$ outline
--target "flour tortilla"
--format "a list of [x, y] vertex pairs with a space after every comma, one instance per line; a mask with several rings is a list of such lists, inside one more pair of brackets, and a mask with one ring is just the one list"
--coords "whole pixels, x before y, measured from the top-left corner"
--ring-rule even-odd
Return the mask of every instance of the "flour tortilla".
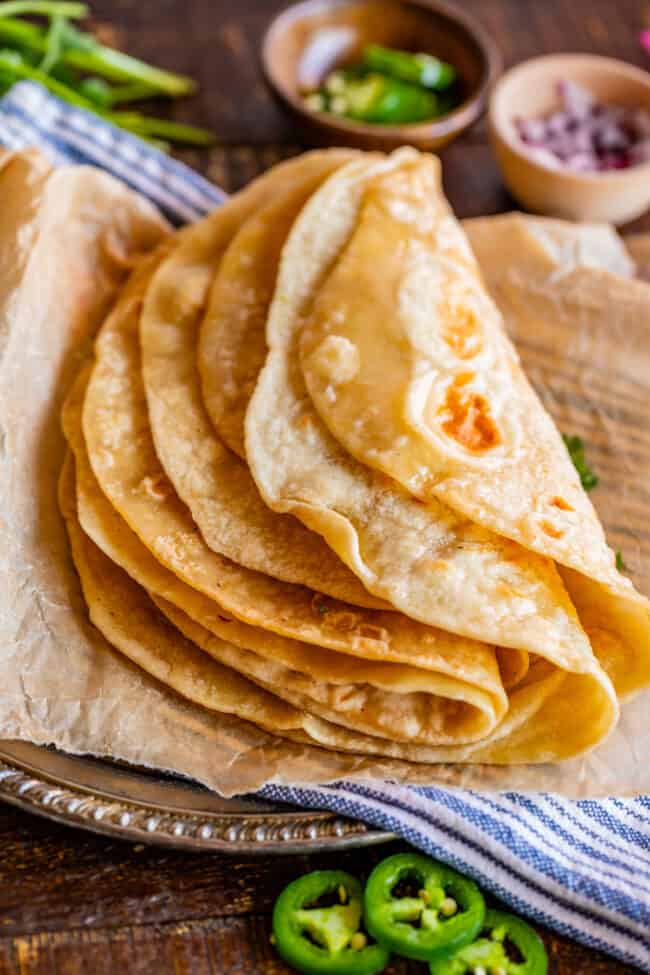
[[59, 484], [59, 502], [65, 520], [74, 561], [78, 571], [91, 620], [111, 645], [152, 676], [193, 702], [214, 711], [236, 715], [267, 729], [303, 739], [299, 712], [207, 656], [169, 624], [143, 590], [97, 548], [83, 533], [76, 518], [75, 504], [74, 463], [69, 453], [65, 461]]
[[[309, 731], [323, 746], [337, 751], [379, 755], [421, 763], [444, 763], [489, 762], [497, 764], [517, 764], [530, 761], [551, 761], [571, 755], [576, 747], [581, 751], [595, 744], [594, 733], [601, 736], [612, 720], [612, 713], [596, 681], [580, 687], [581, 698], [576, 705], [574, 698], [577, 688], [562, 672], [549, 673], [549, 666], [539, 661], [539, 669], [533, 668], [524, 683], [515, 691], [508, 716], [495, 733], [486, 741], [467, 745], [434, 748], [359, 734], [331, 722], [319, 721], [309, 714]], [[175, 608], [156, 598], [157, 603], [185, 634], [208, 652], [213, 652], [213, 638]], [[294, 692], [292, 696], [296, 704], [300, 707], [300, 696]], [[570, 715], [569, 728], [564, 725]], [[269, 689], [276, 689], [275, 680]], [[303, 700], [303, 707], [311, 702]]]
[[249, 216], [232, 239], [216, 269], [208, 307], [200, 328], [197, 358], [205, 407], [218, 434], [232, 451], [245, 459], [244, 430], [245, 411], [266, 354], [264, 335], [267, 315], [273, 294], [281, 252], [292, 225], [308, 198], [328, 176], [356, 154], [339, 152], [331, 161], [326, 156], [317, 172], [302, 178], [295, 177], [291, 184], [277, 193], [266, 205]]
[[[243, 309], [237, 304], [236, 295], [249, 293], [257, 280], [267, 283], [275, 279], [279, 238], [288, 231], [281, 218], [285, 212], [283, 199], [273, 202], [247, 221], [235, 238], [222, 261], [212, 292], [210, 310], [203, 321], [202, 338], [205, 344], [203, 367], [203, 387], [206, 397], [212, 396], [212, 421], [234, 449], [241, 449], [244, 419], [250, 383], [255, 379], [265, 355], [266, 292], [265, 285]], [[465, 221], [464, 226], [475, 246], [480, 245], [480, 260], [489, 282], [492, 274], [507, 266], [513, 278], [524, 283], [525, 295], [518, 305], [527, 306], [532, 281], [553, 281], [552, 294], [561, 273], [565, 275], [577, 267], [605, 268], [627, 277], [634, 269], [626, 250], [617, 234], [608, 226], [579, 226], [549, 219], [510, 214], [502, 216]], [[578, 590], [576, 578], [565, 574], [573, 596], [579, 600], [581, 620], [599, 646], [599, 657], [622, 694], [644, 682], [642, 656], [608, 652], [611, 642], [602, 636], [602, 618], [596, 618], [595, 607], [604, 598], [595, 599]], [[510, 683], [506, 681], [502, 665], [502, 674], [507, 687], [522, 677], [521, 671]], [[607, 295], [599, 295], [599, 304], [606, 303]], [[508, 659], [503, 651], [499, 656], [502, 663]], [[520, 332], [525, 337], [525, 321]], [[220, 390], [231, 390], [229, 396]]]
[[[235, 715], [294, 742], [317, 743], [336, 750], [389, 756], [419, 762], [445, 761], [445, 749], [429, 749], [355, 734], [281, 701], [268, 690], [241, 676], [219, 661], [239, 652], [206, 631], [179, 610], [159, 598], [155, 602], [85, 536], [76, 518], [74, 496], [74, 464], [69, 454], [61, 475], [59, 495], [73, 554], [92, 621], [113, 646], [149, 674], [191, 701], [212, 711]], [[449, 760], [461, 760], [467, 748], [449, 749]], [[522, 706], [519, 711], [525, 711], [526, 690], [521, 690]], [[166, 618], [171, 618], [186, 634], [169, 625]], [[157, 612], [157, 603], [164, 612]]]
[[[204, 403], [214, 426], [223, 441], [239, 456], [245, 457], [244, 426], [246, 410], [266, 355], [265, 328], [282, 248], [295, 218], [283, 196], [274, 200], [244, 223], [223, 256], [211, 290], [209, 307], [201, 325], [198, 357]], [[631, 277], [639, 266], [650, 265], [650, 236], [638, 235], [627, 239], [627, 248], [611, 226], [571, 224], [564, 221], [512, 213], [462, 222], [472, 244], [474, 234], [480, 234], [488, 253], [499, 253], [499, 261], [527, 280], [539, 271], [539, 255], [543, 255], [546, 276], [557, 274], [558, 267], [569, 270], [577, 266], [606, 268], [622, 276]], [[526, 259], [532, 243], [537, 245], [538, 254], [534, 262]]]
[[90, 466], [81, 429], [81, 412], [90, 369], [83, 369], [72, 388], [63, 409], [64, 432], [75, 457], [78, 517], [82, 529], [107, 557], [122, 568], [155, 599], [174, 606], [215, 637], [218, 648], [226, 641], [230, 649], [217, 659], [274, 690], [278, 697], [292, 701], [300, 694], [300, 706], [320, 707], [319, 716], [368, 733], [416, 743], [452, 739], [453, 743], [486, 736], [504, 716], [508, 704], [497, 673], [474, 665], [472, 675], [449, 673], [450, 660], [443, 661], [443, 674], [404, 665], [369, 662], [284, 638], [233, 619], [207, 597], [189, 587], [156, 560], [116, 512], [101, 491]]
[[[154, 257], [136, 271], [101, 330], [95, 346], [95, 359], [83, 407], [83, 431], [93, 472], [107, 498], [158, 561], [188, 585], [214, 600], [217, 605], [240, 621], [292, 639], [367, 659], [402, 663], [435, 670], [447, 667], [452, 674], [473, 673], [477, 667], [494, 675], [497, 667], [495, 648], [425, 626], [396, 613], [369, 610], [343, 603], [302, 587], [280, 582], [242, 567], [216, 554], [205, 544], [184, 504], [177, 497], [159, 462], [152, 440], [140, 368], [138, 325], [142, 299], [158, 258]], [[518, 662], [514, 668], [505, 661], [506, 679], [523, 671]]]
[[[384, 471], [421, 499], [437, 498], [476, 523], [570, 567], [594, 575], [594, 567], [616, 586], [621, 584], [600, 525], [558, 433], [527, 382], [503, 328], [498, 310], [483, 286], [477, 262], [440, 189], [440, 165], [433, 157], [410, 152], [393, 157], [392, 163], [368, 167], [340, 218], [352, 231], [318, 229], [333, 242], [334, 254], [321, 263], [319, 284], [300, 334], [301, 362], [309, 393], [320, 415], [340, 443], [363, 462]], [[341, 355], [355, 358], [355, 375], [343, 375]]]
[[[538, 703], [539, 693], [530, 674], [530, 687], [522, 686], [516, 693], [517, 701], [512, 713], [499, 730], [502, 735], [510, 734], [503, 742], [496, 734], [494, 743], [453, 748], [426, 748], [354, 733], [277, 699], [273, 694], [220, 663], [220, 659], [241, 652], [210, 634], [179, 610], [162, 600], [150, 601], [145, 592], [95, 546], [81, 531], [74, 513], [74, 485], [72, 460], [67, 458], [60, 484], [60, 504], [65, 517], [75, 563], [79, 572], [91, 619], [112, 645], [149, 674], [190, 700], [212, 711], [235, 715], [294, 742], [317, 743], [339, 751], [380, 755], [417, 762], [470, 761], [514, 762], [527, 760], [527, 755], [563, 757], [573, 736], [553, 734], [544, 718], [527, 720], [529, 711], [541, 715]], [[564, 675], [543, 673], [538, 677], [552, 714], [564, 715], [552, 702], [565, 680]], [[581, 721], [584, 714], [574, 708], [573, 716], [578, 722], [578, 737], [593, 723]], [[541, 736], [533, 730], [539, 721], [547, 733]], [[166, 623], [165, 616], [173, 619], [182, 632]], [[527, 746], [532, 732], [535, 746], [531, 751]], [[552, 748], [560, 742], [560, 755], [556, 756]], [[155, 602], [164, 610], [164, 616], [156, 612]]]
[[[612, 604], [600, 614], [600, 625], [611, 632], [604, 652], [609, 672], [617, 666], [621, 693], [650, 682], [650, 605], [618, 570], [600, 523], [555, 426], [523, 373], [515, 350], [505, 332], [500, 312], [483, 285], [478, 264], [441, 192], [438, 160], [410, 152], [393, 157], [393, 165], [369, 167], [347, 202], [349, 231], [337, 236], [334, 254], [321, 262], [320, 283], [300, 333], [301, 361], [306, 384], [319, 414], [338, 441], [360, 460], [389, 474], [420, 500], [436, 499], [472, 521], [558, 563], [577, 605], [582, 620], [599, 601]], [[519, 252], [528, 255], [528, 264], [517, 272], [527, 278], [527, 292], [536, 287], [530, 263], [567, 261], [566, 276], [571, 277], [571, 265], [560, 238], [541, 223], [490, 230], [488, 247], [476, 250], [480, 262], [504, 273]], [[600, 233], [582, 265], [598, 265], [616, 246]], [[342, 356], [355, 358], [355, 375], [342, 375]], [[531, 246], [516, 248], [517, 238], [528, 234]], [[576, 273], [593, 277], [607, 272], [583, 268]], [[592, 583], [580, 583], [574, 575], [579, 573]], [[495, 238], [507, 241], [505, 247], [495, 246]]]
[[307, 530], [295, 517], [277, 515], [263, 503], [247, 468], [217, 437], [203, 404], [196, 360], [199, 326], [208, 301], [208, 290], [223, 254], [242, 222], [272, 196], [287, 196], [291, 211], [297, 199], [298, 207], [324, 179], [354, 155], [342, 149], [308, 154], [272, 170], [195, 226], [183, 231], [177, 246], [161, 264], [147, 290], [140, 325], [142, 364], [149, 415], [157, 454], [178, 496], [184, 501], [210, 549], [240, 564], [287, 582], [300, 584], [358, 605], [381, 608], [382, 602], [371, 596], [319, 536]]
[[437, 502], [424, 506], [386, 478], [357, 463], [339, 447], [319, 419], [307, 395], [299, 365], [296, 341], [302, 313], [319, 278], [321, 263], [337, 252], [326, 231], [333, 220], [345, 212], [356, 182], [374, 162], [351, 163], [324, 184], [302, 211], [285, 246], [267, 329], [269, 353], [246, 416], [246, 455], [263, 497], [276, 510], [291, 511], [321, 533], [370, 588], [410, 616], [454, 632], [537, 653], [565, 669], [588, 670], [594, 666], [591, 648], [553, 564], [471, 523]]
[[[270, 657], [263, 658], [219, 639], [173, 605], [153, 595], [154, 602], [182, 632], [210, 655], [249, 676], [255, 683], [290, 702], [298, 709], [324, 720], [330, 726], [324, 737], [312, 727], [312, 734], [322, 743], [330, 747], [334, 741], [341, 750], [382, 755], [424, 762], [444, 761], [448, 750], [452, 761], [462, 758], [467, 745], [454, 735], [453, 721], [442, 722], [440, 709], [432, 708], [430, 695], [414, 693], [407, 695], [385, 693], [379, 703], [372, 691], [364, 691], [362, 687], [338, 686], [308, 681], [301, 675], [291, 671]], [[533, 708], [537, 708], [537, 697], [530, 696]], [[432, 740], [440, 748], [426, 745], [427, 738]], [[364, 706], [369, 710], [364, 719]]]

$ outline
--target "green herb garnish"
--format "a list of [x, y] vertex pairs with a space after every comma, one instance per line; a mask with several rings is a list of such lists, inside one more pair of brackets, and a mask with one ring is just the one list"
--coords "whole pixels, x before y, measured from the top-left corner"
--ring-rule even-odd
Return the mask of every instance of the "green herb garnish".
[[[82, 30], [70, 21], [85, 17], [90, 10], [85, 4], [50, 0], [8, 0], [0, 3], [0, 91], [7, 91], [16, 81], [27, 80], [38, 82], [64, 101], [101, 116], [121, 128], [161, 147], [173, 142], [206, 147], [214, 142], [214, 135], [205, 129], [142, 115], [134, 111], [112, 111], [116, 106], [157, 96], [177, 97], [189, 94], [196, 90], [196, 83], [190, 78], [160, 69], [100, 43], [92, 34]], [[45, 26], [22, 19], [24, 15], [38, 15], [48, 19]]]
[[577, 436], [571, 436], [563, 434], [563, 439], [575, 468], [580, 477], [581, 483], [585, 491], [590, 491], [597, 486], [599, 480], [597, 476], [588, 466], [585, 456], [585, 449], [584, 444], [581, 438]]
[[622, 554], [620, 550], [616, 550], [616, 567], [619, 572], [624, 572], [628, 569], [623, 559]]

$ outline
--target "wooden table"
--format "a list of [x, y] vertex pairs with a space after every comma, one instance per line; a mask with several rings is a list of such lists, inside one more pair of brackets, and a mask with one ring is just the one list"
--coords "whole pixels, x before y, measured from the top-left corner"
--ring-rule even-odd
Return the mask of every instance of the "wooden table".
[[[50, 824], [7, 807], [0, 807], [0, 975], [104, 975], [127, 972], [136, 975], [230, 973], [274, 975], [287, 972], [269, 945], [269, 913], [274, 899], [287, 881], [309, 869], [336, 865], [365, 875], [377, 859], [398, 846], [328, 856], [232, 859], [215, 855], [195, 856], [115, 842]], [[220, 145], [209, 153], [185, 153], [184, 158], [227, 189], [236, 189], [277, 159], [300, 150], [289, 123], [268, 95], [258, 69], [259, 37], [280, 0], [94, 0], [94, 10], [116, 41], [129, 51], [199, 78], [202, 94], [173, 108], [174, 117], [211, 126], [219, 135]], [[641, 26], [650, 26], [650, 4], [641, 0], [464, 0], [496, 38], [507, 64], [544, 52], [584, 50], [622, 58], [648, 66], [637, 39]], [[459, 216], [493, 213], [513, 206], [502, 187], [486, 141], [485, 123], [481, 123], [443, 154], [447, 191]], [[550, 975], [626, 975], [634, 970], [542, 930], [551, 958]], [[396, 965], [390, 972], [425, 972], [424, 966]], [[647, 217], [636, 226], [650, 230]]]

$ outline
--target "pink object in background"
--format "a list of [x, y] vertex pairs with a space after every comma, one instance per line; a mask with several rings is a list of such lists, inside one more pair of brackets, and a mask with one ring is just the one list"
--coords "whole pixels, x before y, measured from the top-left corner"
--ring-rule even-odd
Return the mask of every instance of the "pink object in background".
[[640, 42], [643, 48], [650, 54], [650, 29], [646, 29], [641, 32], [640, 37]]

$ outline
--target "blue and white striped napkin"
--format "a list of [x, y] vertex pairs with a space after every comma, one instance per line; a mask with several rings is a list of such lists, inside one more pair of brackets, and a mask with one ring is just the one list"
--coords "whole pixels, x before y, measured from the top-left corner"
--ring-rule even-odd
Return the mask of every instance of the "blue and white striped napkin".
[[[334, 811], [393, 832], [420, 849], [464, 871], [518, 911], [584, 944], [606, 951], [650, 974], [650, 798], [572, 801], [545, 794], [490, 794], [435, 788], [417, 788], [379, 782], [369, 786], [342, 782], [323, 787], [266, 787], [261, 794], [264, 798]], [[38, 86], [26, 81], [14, 87], [0, 103], [0, 143], [10, 148], [37, 146], [54, 162], [88, 163], [102, 167], [154, 201], [174, 223], [196, 219], [224, 200], [225, 194], [184, 165], [165, 156], [142, 141], [78, 109], [65, 105]]]

